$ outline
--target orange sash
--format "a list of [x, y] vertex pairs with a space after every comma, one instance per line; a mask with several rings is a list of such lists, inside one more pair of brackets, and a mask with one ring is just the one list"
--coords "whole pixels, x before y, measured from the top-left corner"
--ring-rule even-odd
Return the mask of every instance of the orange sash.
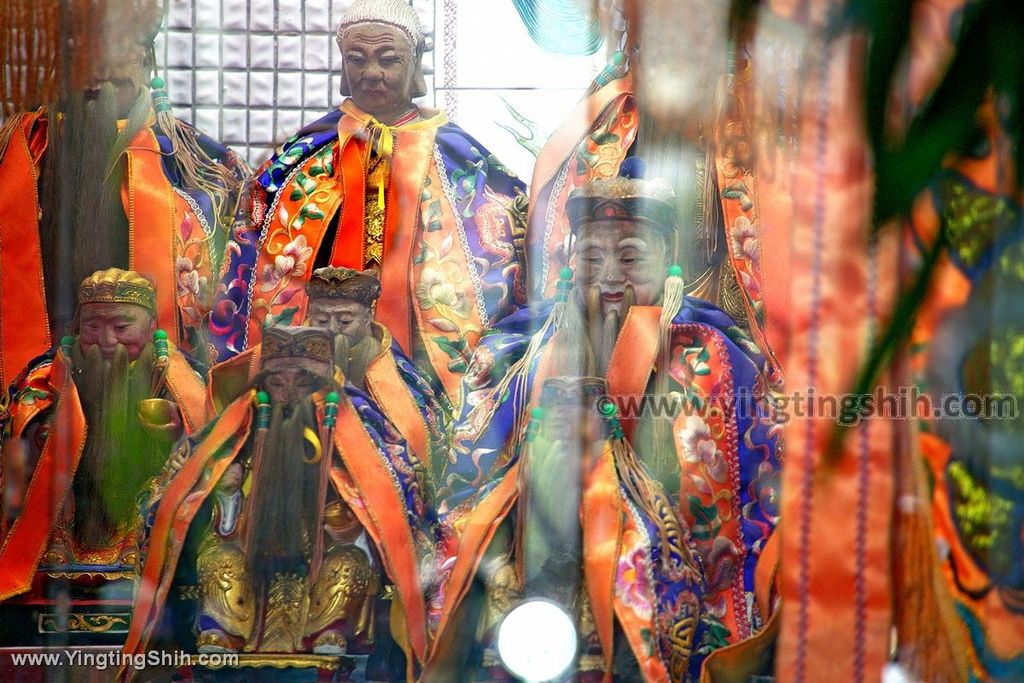
[[[849, 430], [834, 464], [824, 463], [837, 422], [816, 412], [814, 417], [798, 414], [786, 425], [780, 530], [782, 614], [775, 670], [779, 683], [807, 683], [825, 680], [877, 680], [890, 657], [893, 593], [891, 574], [894, 452], [899, 421], [874, 415]], [[851, 390], [875, 329], [884, 328], [884, 319], [897, 295], [898, 234], [886, 233], [869, 249], [872, 180], [864, 142], [863, 110], [850, 104], [862, 101], [859, 64], [863, 64], [863, 45], [840, 39], [829, 51], [830, 58], [807, 88], [803, 112], [806, 131], [799, 144], [800, 158], [794, 184], [794, 222], [790, 228], [792, 309], [788, 313], [792, 332], [785, 366], [789, 392], [814, 390], [818, 396], [839, 396]]]
[[180, 410], [186, 434], [192, 434], [207, 423], [209, 415], [206, 403], [206, 388], [201, 379], [197, 376], [181, 352], [170, 354], [166, 380], [167, 387]]
[[167, 332], [171, 343], [179, 344], [180, 338], [177, 310], [177, 285], [174, 235], [178, 225], [178, 216], [174, 190], [163, 172], [161, 151], [153, 130], [147, 126], [135, 136], [127, 150], [127, 181], [122, 187], [122, 199], [129, 222], [129, 268], [152, 279], [156, 287], [157, 315], [158, 325]]
[[[125, 653], [140, 653], [146, 651], [154, 630], [159, 623], [188, 529], [196, 512], [233, 460], [244, 441], [239, 439], [233, 452], [224, 454], [211, 466], [210, 475], [201, 488], [193, 492], [208, 464], [232, 435], [249, 429], [251, 421], [251, 397], [235, 401], [224, 412], [217, 423], [166, 488], [159, 505], [150, 538], [150, 546], [139, 584], [135, 607], [124, 649]], [[127, 670], [121, 670], [119, 678], [126, 678]]]
[[33, 473], [26, 494], [22, 514], [14, 522], [0, 552], [0, 601], [26, 592], [31, 586], [37, 566], [50, 538], [50, 533], [64, 506], [85, 444], [86, 426], [77, 390], [73, 382], [65, 382], [68, 373], [63, 354], [59, 351], [50, 367], [54, 393], [59, 397], [55, 411], [53, 431], [47, 440]]
[[369, 365], [365, 379], [367, 389], [389, 421], [394, 424], [405, 439], [412, 452], [429, 471], [431, 457], [428, 430], [418, 406], [407, 386], [399, 374], [398, 368], [390, 347], [391, 339], [385, 328], [382, 343], [383, 353]]
[[[518, 499], [520, 460], [510, 467], [496, 487], [469, 512], [459, 540], [458, 551], [449, 578], [449, 583], [437, 632], [438, 640], [431, 655], [437, 654], [445, 649], [442, 644], [450, 639], [465, 634], [448, 633], [451, 619], [469, 588], [472, 579], [476, 574], [484, 553], [498, 528]], [[424, 673], [424, 680], [429, 680], [429, 667]]]
[[[629, 310], [610, 357], [607, 375], [609, 393], [612, 397], [639, 396], [645, 393], [652, 370], [657, 360], [658, 350], [660, 340], [659, 321], [661, 310], [660, 306], [633, 306]], [[632, 439], [637, 423], [637, 416], [620, 416], [627, 439]]]
[[412, 353], [412, 326], [410, 276], [413, 246], [419, 231], [420, 197], [423, 183], [431, 164], [436, 128], [399, 133], [395, 138], [395, 152], [392, 158], [392, 170], [387, 192], [385, 228], [381, 285], [382, 291], [376, 310], [376, 317], [391, 333], [404, 351]]
[[[393, 474], [382, 463], [376, 446], [349, 400], [345, 397], [340, 404], [334, 436], [334, 442], [345, 468], [361, 495], [363, 505], [352, 505], [351, 508], [375, 541], [389, 575], [394, 582], [406, 613], [406, 623], [409, 641], [418, 660], [423, 662], [428, 649], [425, 599], [420, 583], [416, 548], [405, 513], [406, 503], [392, 484]], [[348, 489], [343, 474], [332, 468], [331, 477], [339, 493], [343, 495]]]
[[37, 187], [38, 173], [30, 147], [29, 138], [33, 128], [44, 117], [41, 111], [23, 117], [17, 124], [0, 163], [0, 350], [0, 384], [5, 388], [34, 357], [50, 348], [51, 342], [44, 289], [42, 257], [38, 231], [39, 204]]
[[[381, 280], [382, 292], [376, 310], [376, 319], [388, 328], [403, 349], [410, 353], [412, 320], [410, 305], [410, 267], [413, 247], [419, 226], [420, 195], [424, 179], [430, 167], [437, 125], [437, 117], [394, 129], [394, 147], [390, 161], [391, 167], [387, 188]], [[339, 156], [345, 198], [338, 230], [331, 254], [331, 265], [360, 269], [364, 267], [364, 214], [366, 174], [364, 159], [366, 115], [348, 101], [343, 106], [345, 114], [339, 121]]]
[[339, 138], [336, 153], [339, 163], [343, 191], [342, 200], [342, 211], [330, 259], [331, 265], [362, 270], [365, 263], [364, 217], [365, 205], [366, 166], [364, 159], [366, 143], [359, 138], [363, 129], [362, 124], [351, 116], [342, 116], [339, 122]]
[[618, 479], [612, 457], [610, 444], [606, 442], [583, 493], [581, 519], [583, 526], [584, 572], [594, 623], [602, 645], [605, 667], [605, 682], [611, 682], [614, 646], [615, 579], [623, 522]]

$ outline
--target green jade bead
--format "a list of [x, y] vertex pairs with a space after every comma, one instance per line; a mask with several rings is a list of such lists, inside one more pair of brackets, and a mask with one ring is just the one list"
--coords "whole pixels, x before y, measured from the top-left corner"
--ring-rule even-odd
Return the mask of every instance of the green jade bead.
[[599, 408], [600, 412], [603, 416], [607, 418], [614, 419], [617, 413], [617, 409], [615, 405], [610, 401], [606, 401], [601, 404]]

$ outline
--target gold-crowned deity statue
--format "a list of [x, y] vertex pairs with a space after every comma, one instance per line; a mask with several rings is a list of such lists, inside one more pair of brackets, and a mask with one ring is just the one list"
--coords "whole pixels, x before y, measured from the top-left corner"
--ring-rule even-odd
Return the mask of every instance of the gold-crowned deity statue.
[[[205, 387], [199, 375], [156, 324], [156, 291], [150, 282], [133, 271], [110, 269], [94, 273], [79, 284], [75, 334], [64, 337], [58, 347], [37, 358], [11, 385], [2, 419], [3, 509], [0, 554], [0, 610], [4, 611], [5, 641], [39, 645], [67, 630], [75, 642], [90, 642], [90, 636], [123, 637], [127, 629], [139, 550], [141, 521], [138, 498], [166, 465], [175, 439], [198, 430], [205, 422]], [[71, 615], [60, 618], [59, 603], [71, 600]]]

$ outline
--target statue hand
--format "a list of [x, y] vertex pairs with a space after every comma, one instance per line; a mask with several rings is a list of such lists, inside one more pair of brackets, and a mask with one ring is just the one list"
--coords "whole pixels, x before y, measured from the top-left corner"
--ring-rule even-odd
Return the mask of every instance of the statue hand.
[[168, 462], [167, 466], [172, 476], [176, 474], [183, 468], [190, 455], [190, 448], [186, 447], [176, 449]]
[[241, 490], [243, 474], [243, 467], [238, 463], [232, 463], [227, 469], [216, 486], [217, 491], [225, 495], [229, 496], [233, 495]]

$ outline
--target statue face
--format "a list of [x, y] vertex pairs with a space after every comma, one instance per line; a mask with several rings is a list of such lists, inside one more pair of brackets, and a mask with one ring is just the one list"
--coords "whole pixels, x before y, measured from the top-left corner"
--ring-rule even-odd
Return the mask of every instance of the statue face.
[[398, 29], [387, 25], [370, 23], [354, 26], [344, 33], [340, 45], [342, 51], [345, 73], [353, 100], [358, 107], [385, 123], [393, 122], [412, 108], [416, 55], [403, 33]]
[[306, 323], [312, 326], [326, 329], [337, 335], [345, 335], [354, 345], [371, 334], [372, 313], [371, 309], [358, 302], [344, 299], [310, 298], [306, 318]]
[[133, 304], [117, 303], [88, 303], [81, 306], [79, 341], [84, 349], [98, 344], [104, 358], [112, 358], [118, 344], [124, 345], [130, 362], [136, 360], [144, 347], [150, 340], [156, 328], [155, 318], [147, 309]]
[[114, 41], [103, 50], [101, 56], [95, 60], [86, 90], [86, 97], [95, 98], [104, 84], [110, 84], [115, 91], [119, 118], [127, 118], [141, 91], [147, 84], [150, 67], [148, 63], [149, 53], [147, 48], [132, 40]]
[[324, 386], [330, 374], [327, 364], [319, 360], [308, 358], [296, 358], [290, 357], [269, 359], [263, 363], [263, 369], [267, 374], [262, 386], [270, 397], [272, 403], [292, 403], [307, 397]]
[[661, 295], [667, 264], [667, 249], [663, 237], [654, 229], [641, 222], [619, 220], [588, 223], [582, 227], [576, 246], [577, 272], [577, 296], [584, 297], [593, 285], [599, 288], [602, 313], [606, 315], [613, 310], [624, 316], [623, 301], [627, 285], [633, 288], [636, 305], [653, 305]]

